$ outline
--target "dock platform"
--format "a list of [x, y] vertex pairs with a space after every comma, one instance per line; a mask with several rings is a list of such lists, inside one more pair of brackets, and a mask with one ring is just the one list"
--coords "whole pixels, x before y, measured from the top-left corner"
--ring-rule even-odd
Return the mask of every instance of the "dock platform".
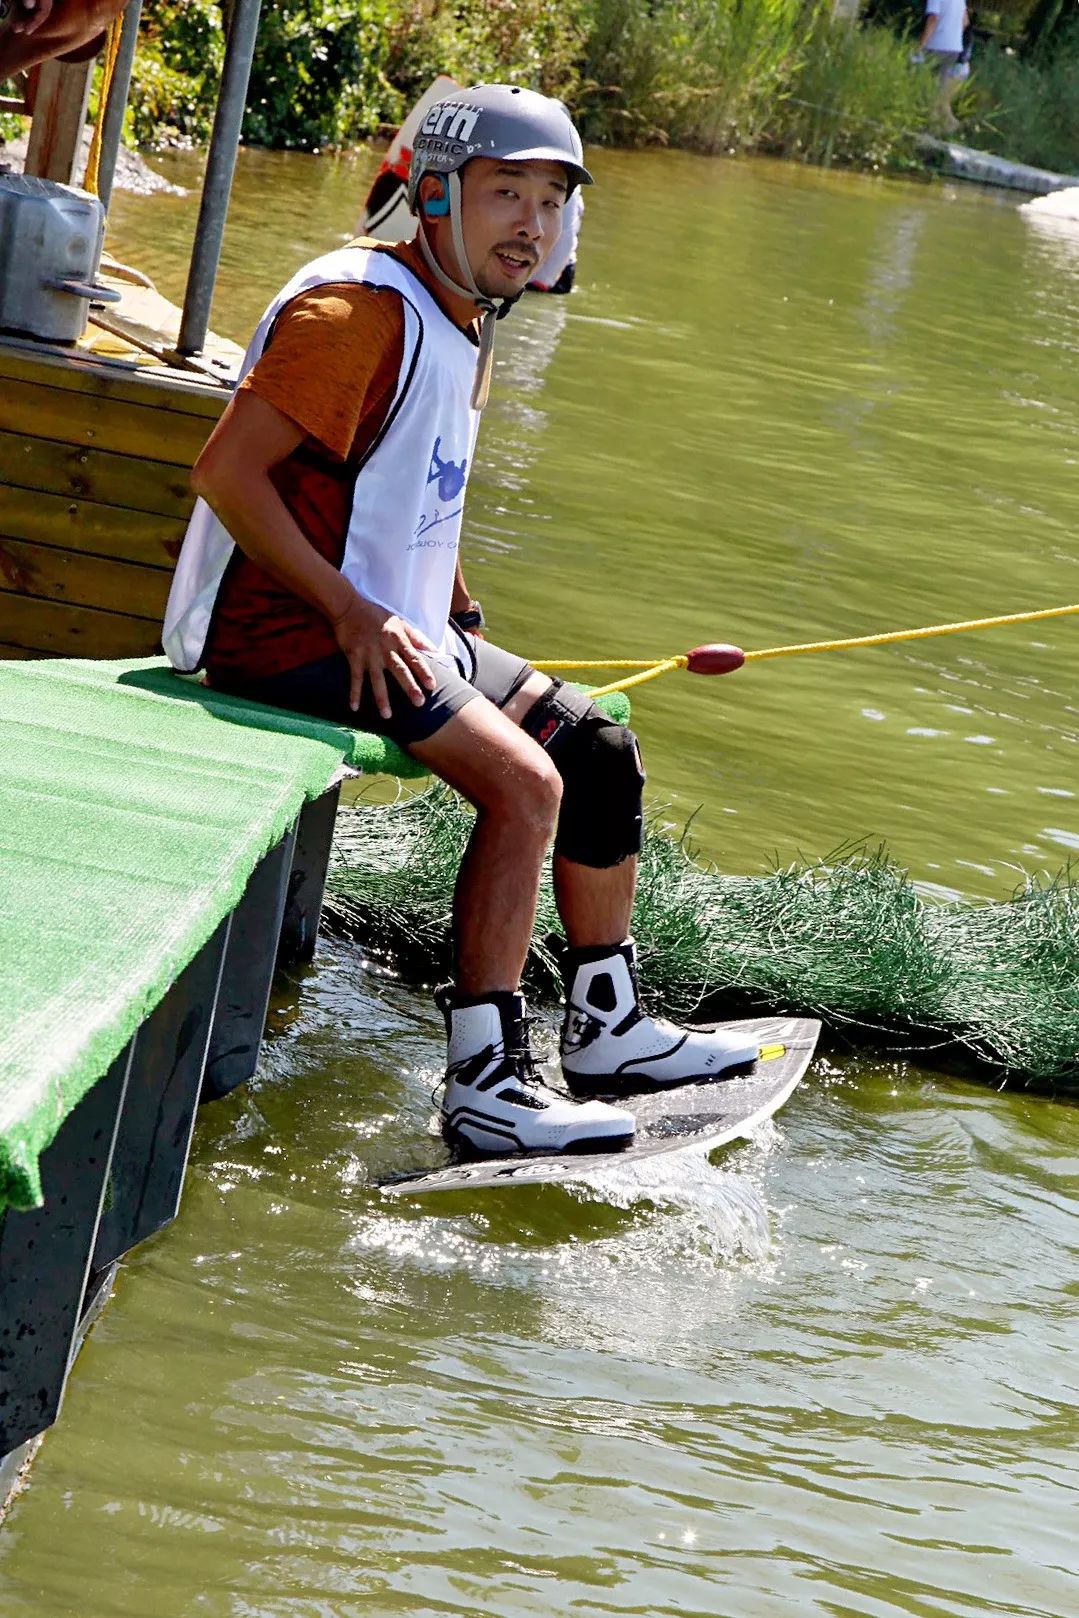
[[198, 1101], [226, 1095], [256, 1070], [274, 966], [310, 958], [314, 948], [341, 776], [349, 770], [423, 775], [422, 768], [383, 739], [223, 696], [174, 674], [160, 658], [119, 661], [12, 661], [0, 664], [0, 719], [6, 740], [0, 772], [0, 969], [5, 987], [5, 1019], [0, 1035], [0, 1512], [42, 1433], [56, 1420], [74, 1353], [123, 1253], [169, 1222], [177, 1213]]
[[[61, 1405], [67, 1377], [82, 1339], [107, 1297], [121, 1256], [177, 1216], [198, 1104], [226, 1096], [256, 1072], [274, 968], [309, 960], [314, 953], [341, 781], [349, 772], [423, 778], [425, 768], [383, 738], [227, 696], [174, 673], [160, 657], [111, 661], [61, 659], [0, 662], [0, 719], [6, 742], [0, 765], [0, 973], [6, 990], [0, 1034], [0, 1516]], [[614, 719], [628, 719], [629, 700], [620, 692], [598, 699]]]

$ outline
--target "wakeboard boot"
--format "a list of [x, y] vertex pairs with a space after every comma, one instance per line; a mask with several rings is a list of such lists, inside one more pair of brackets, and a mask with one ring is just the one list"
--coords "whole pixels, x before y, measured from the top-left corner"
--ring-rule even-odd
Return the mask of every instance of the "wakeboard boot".
[[524, 998], [517, 992], [502, 991], [468, 997], [447, 986], [436, 991], [435, 999], [446, 1020], [448, 1046], [447, 1069], [441, 1110], [443, 1131], [449, 1140], [476, 1153], [507, 1155], [521, 1153], [570, 1154], [617, 1151], [631, 1145], [635, 1130], [634, 1115], [598, 1101], [575, 1102], [540, 1083], [530, 1045]]
[[575, 1095], [624, 1095], [714, 1080], [759, 1058], [758, 1041], [727, 1028], [684, 1028], [663, 1018], [647, 1016], [640, 1006], [634, 942], [628, 940], [616, 946], [565, 950], [561, 959], [567, 1002], [560, 1047], [563, 1071], [568, 1086]]

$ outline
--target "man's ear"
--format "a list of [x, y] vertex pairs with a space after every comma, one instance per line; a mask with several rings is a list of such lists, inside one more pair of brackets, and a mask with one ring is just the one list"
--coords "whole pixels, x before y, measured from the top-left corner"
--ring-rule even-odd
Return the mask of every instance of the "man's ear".
[[450, 210], [450, 198], [448, 181], [443, 176], [425, 175], [421, 181], [418, 194], [422, 213], [425, 218], [437, 218], [448, 217]]

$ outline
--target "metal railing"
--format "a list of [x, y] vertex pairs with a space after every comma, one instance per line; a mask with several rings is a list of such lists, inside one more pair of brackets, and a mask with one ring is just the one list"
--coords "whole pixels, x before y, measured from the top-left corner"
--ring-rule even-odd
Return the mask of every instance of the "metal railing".
[[201, 352], [206, 338], [234, 172], [261, 9], [261, 0], [235, 0], [226, 48], [225, 61], [212, 132], [176, 352], [187, 357]]
[[98, 192], [103, 206], [108, 209], [111, 197], [129, 93], [143, 4], [143, 0], [130, 0], [123, 14], [121, 37], [103, 122], [98, 177]]

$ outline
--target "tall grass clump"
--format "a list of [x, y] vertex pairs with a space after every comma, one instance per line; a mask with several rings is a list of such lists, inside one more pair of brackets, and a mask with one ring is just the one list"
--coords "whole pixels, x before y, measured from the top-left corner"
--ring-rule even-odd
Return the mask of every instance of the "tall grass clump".
[[[1005, 1080], [1079, 1094], [1079, 873], [1026, 882], [1012, 900], [996, 904], [927, 903], [882, 848], [846, 847], [824, 860], [802, 862], [761, 877], [727, 877], [696, 858], [686, 840], [654, 821], [645, 838], [634, 924], [642, 972], [652, 1003], [674, 1013], [725, 1016], [787, 1012], [815, 1014], [856, 1043], [911, 1052], [925, 1065], [965, 1065]], [[328, 927], [389, 959], [403, 975], [427, 983], [449, 972], [451, 903], [456, 870], [472, 825], [471, 811], [447, 789], [437, 786], [388, 806], [360, 803], [340, 812], [325, 906]], [[544, 888], [527, 975], [531, 987], [540, 993], [558, 992], [557, 950], [546, 936], [559, 926], [547, 883]]]
[[626, 145], [662, 143], [715, 152], [755, 145], [766, 131], [776, 106], [800, 59], [807, 23], [803, 0], [656, 0], [646, 7], [635, 0], [593, 0], [577, 108], [588, 139]]
[[587, 138], [624, 144], [664, 143], [709, 152], [760, 149], [820, 164], [909, 165], [915, 156], [916, 135], [934, 122], [934, 82], [929, 74], [911, 69], [908, 45], [886, 27], [860, 27], [834, 18], [829, 0], [660, 0], [646, 8], [630, 0], [594, 0], [578, 104]]
[[874, 167], [912, 165], [917, 159], [917, 134], [933, 125], [936, 82], [931, 73], [911, 70], [908, 44], [886, 28], [836, 23], [827, 9], [819, 9], [807, 34], [798, 69], [779, 110], [775, 144], [782, 155], [824, 165], [835, 163]]
[[573, 103], [577, 94], [579, 69], [587, 28], [582, 0], [565, 0], [555, 7], [546, 0], [465, 0], [455, 5], [443, 5], [434, 0], [394, 0], [394, 13], [386, 35], [385, 76], [402, 92], [407, 109], [438, 74], [445, 73], [466, 84], [503, 79], [529, 86]]
[[956, 106], [964, 121], [964, 137], [973, 144], [1015, 160], [1069, 174], [1079, 174], [1079, 23], [1073, 24], [1049, 45], [1024, 58], [993, 44], [975, 53], [971, 80]]

